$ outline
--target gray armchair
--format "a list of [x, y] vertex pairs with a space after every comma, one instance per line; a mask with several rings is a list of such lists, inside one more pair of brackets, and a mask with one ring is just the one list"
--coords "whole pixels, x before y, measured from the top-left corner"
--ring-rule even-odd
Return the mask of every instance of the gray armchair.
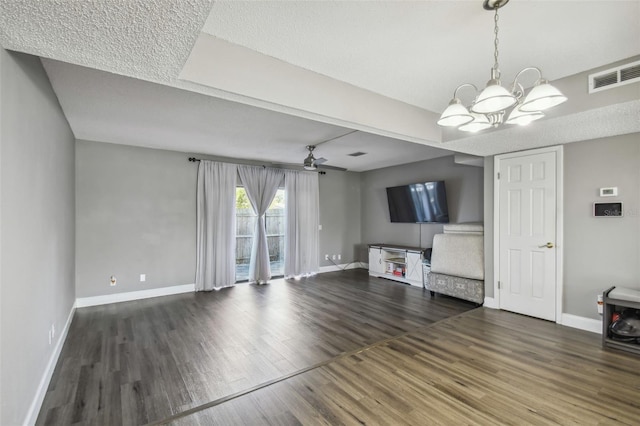
[[431, 268], [425, 280], [425, 288], [431, 291], [466, 300], [479, 304], [484, 302], [484, 247], [483, 224], [468, 223], [466, 224], [453, 224], [445, 225], [443, 234], [434, 235], [431, 262]]

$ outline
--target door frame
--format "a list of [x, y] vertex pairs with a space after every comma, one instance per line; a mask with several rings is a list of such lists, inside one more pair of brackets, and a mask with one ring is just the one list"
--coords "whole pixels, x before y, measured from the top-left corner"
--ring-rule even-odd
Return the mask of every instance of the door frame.
[[564, 213], [563, 202], [563, 145], [547, 147], [529, 150], [496, 155], [494, 158], [494, 210], [493, 215], [494, 223], [493, 238], [494, 242], [493, 253], [494, 281], [493, 285], [494, 289], [494, 301], [496, 308], [500, 309], [500, 292], [498, 285], [500, 278], [500, 180], [498, 177], [502, 160], [544, 153], [556, 153], [556, 236], [555, 240], [556, 254], [556, 272], [555, 276], [556, 282], [556, 306], [555, 323], [562, 323], [563, 303], [563, 224]]

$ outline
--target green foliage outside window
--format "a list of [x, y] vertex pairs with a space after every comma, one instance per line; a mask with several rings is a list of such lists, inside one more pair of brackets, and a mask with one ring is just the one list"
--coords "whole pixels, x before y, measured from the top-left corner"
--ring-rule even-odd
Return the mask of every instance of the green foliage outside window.
[[[252, 209], [251, 204], [245, 191], [244, 187], [236, 187], [236, 209], [240, 210], [245, 209]], [[279, 189], [276, 194], [269, 208], [270, 209], [284, 209], [285, 205], [284, 194], [284, 190]]]

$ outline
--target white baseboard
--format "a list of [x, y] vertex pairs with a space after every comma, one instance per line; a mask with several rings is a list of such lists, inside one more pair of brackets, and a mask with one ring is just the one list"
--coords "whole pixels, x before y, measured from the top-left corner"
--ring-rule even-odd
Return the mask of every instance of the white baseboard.
[[602, 334], [602, 321], [589, 318], [582, 317], [574, 315], [563, 313], [561, 317], [560, 324], [566, 326], [583, 330], [599, 334]]
[[344, 264], [325, 266], [321, 266], [319, 269], [319, 273], [324, 273], [329, 272], [340, 271], [346, 269], [351, 269], [364, 268], [363, 263], [361, 262], [355, 262], [348, 264]]
[[187, 285], [182, 285], [152, 289], [130, 292], [112, 294], [99, 296], [80, 298], [76, 298], [76, 307], [79, 308], [114, 303], [137, 300], [162, 296], [185, 293], [191, 292], [195, 292], [195, 284], [185, 284]]
[[22, 425], [33, 425], [35, 424], [47, 391], [51, 379], [58, 361], [60, 354], [68, 333], [76, 308], [76, 304], [75, 302], [71, 309], [66, 322], [57, 340], [53, 351], [51, 355], [39, 384], [35, 395], [30, 406], [25, 419]]
[[[599, 334], [602, 334], [602, 324], [601, 320], [596, 320], [589, 318], [582, 317], [570, 314], [563, 313], [560, 319], [557, 323], [562, 325], [587, 331]], [[483, 307], [494, 309], [499, 309], [495, 299], [490, 297], [485, 297]]]
[[484, 300], [483, 306], [487, 308], [495, 309], [499, 309], [499, 306], [498, 306], [495, 298], [491, 297], [485, 297]]

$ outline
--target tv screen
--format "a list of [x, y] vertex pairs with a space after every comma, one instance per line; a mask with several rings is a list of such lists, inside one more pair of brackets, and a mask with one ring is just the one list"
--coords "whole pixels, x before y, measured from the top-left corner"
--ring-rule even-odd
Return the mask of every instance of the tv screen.
[[395, 187], [386, 188], [391, 222], [396, 223], [449, 223], [449, 219], [445, 186], [445, 181], [437, 181], [433, 182], [419, 183]]

